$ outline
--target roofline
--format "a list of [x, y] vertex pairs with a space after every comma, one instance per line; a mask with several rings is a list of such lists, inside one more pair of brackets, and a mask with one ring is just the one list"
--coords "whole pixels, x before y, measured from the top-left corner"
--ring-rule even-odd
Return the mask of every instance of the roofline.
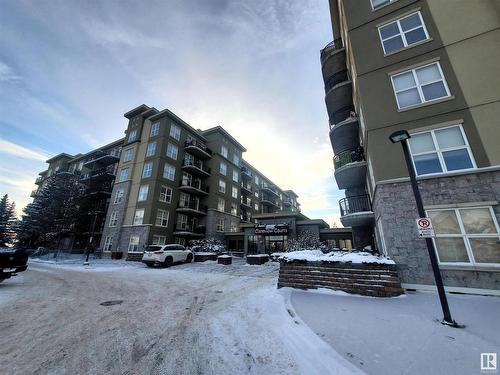
[[[261, 176], [262, 177], [269, 181], [274, 185], [279, 188], [280, 191], [286, 194], [286, 191], [290, 191], [288, 190], [282, 189], [281, 187], [272, 180], [262, 173], [259, 169], [255, 167], [246, 160], [244, 159], [242, 159], [242, 163], [244, 163], [249, 166], [253, 169], [257, 171]], [[295, 196], [298, 197], [298, 195]]]
[[308, 218], [308, 217], [301, 213], [297, 212], [288, 212], [280, 211], [282, 212], [270, 213], [264, 213], [253, 215], [253, 218], [258, 219], [276, 218], [289, 217], [297, 217], [301, 218], [301, 221], [307, 221], [312, 220]]
[[295, 223], [298, 225], [319, 225], [325, 229], [329, 229], [329, 225], [322, 219], [308, 219], [310, 220], [306, 220], [298, 221]]
[[142, 104], [125, 113], [124, 116], [125, 117], [128, 119], [129, 119], [138, 115], [150, 109], [150, 107], [144, 104]]
[[344, 227], [340, 228], [330, 228], [320, 229], [320, 233], [352, 233], [352, 227]]
[[161, 111], [150, 117], [149, 118], [150, 121], [154, 121], [162, 118], [166, 115], [172, 118], [180, 124], [187, 128], [191, 131], [199, 136], [202, 140], [206, 142], [207, 140], [198, 130], [194, 128], [174, 113], [168, 109], [165, 109]]
[[237, 146], [243, 151], [241, 152], [245, 152], [248, 150], [240, 143], [228, 132], [221, 126], [217, 126], [213, 127], [202, 131], [203, 134], [207, 134], [219, 131], [225, 135], [227, 137]]
[[61, 153], [52, 157], [47, 160], [46, 159], [46, 163], [51, 163], [56, 160], [64, 157], [72, 159], [74, 158], [74, 155], [72, 155], [65, 153]]
[[101, 151], [103, 149], [117, 145], [119, 145], [123, 143], [125, 139], [126, 138], [121, 138], [117, 140], [107, 144], [100, 147], [87, 152], [83, 154], [80, 154], [74, 157], [71, 161], [72, 162], [79, 160], [95, 152]]

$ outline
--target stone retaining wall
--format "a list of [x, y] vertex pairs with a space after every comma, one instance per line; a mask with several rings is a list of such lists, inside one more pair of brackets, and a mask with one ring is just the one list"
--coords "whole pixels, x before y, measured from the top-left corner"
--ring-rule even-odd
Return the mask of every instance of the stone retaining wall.
[[336, 290], [340, 290], [349, 293], [371, 296], [386, 297], [392, 297], [404, 294], [395, 265], [377, 264], [361, 264], [341, 263], [309, 262], [301, 261], [287, 262], [281, 261], [278, 282], [278, 288], [285, 287], [289, 287], [303, 289], [309, 289], [326, 288]]

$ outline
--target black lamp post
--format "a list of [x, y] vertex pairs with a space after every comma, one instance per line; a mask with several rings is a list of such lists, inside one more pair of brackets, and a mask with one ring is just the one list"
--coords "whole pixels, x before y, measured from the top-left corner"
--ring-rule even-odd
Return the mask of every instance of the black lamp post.
[[[425, 238], [426, 243], [432, 267], [437, 288], [442, 309], [444, 316], [442, 323], [443, 324], [458, 328], [463, 328], [464, 326], [457, 323], [452, 319], [439, 267], [434, 244], [431, 238]], [[407, 140], [412, 137], [410, 135], [406, 130], [401, 130], [393, 133], [389, 137], [392, 143], [401, 143], [407, 166], [419, 216], [422, 218], [426, 216], [421, 196], [417, 182], [414, 168], [412, 162]]]

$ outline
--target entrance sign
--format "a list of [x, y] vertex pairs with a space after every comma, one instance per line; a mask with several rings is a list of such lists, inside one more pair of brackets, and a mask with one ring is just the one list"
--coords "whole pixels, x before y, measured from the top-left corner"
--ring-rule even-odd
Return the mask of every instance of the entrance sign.
[[420, 218], [416, 220], [419, 233], [419, 237], [426, 238], [431, 238], [435, 236], [435, 235], [432, 224], [430, 218]]
[[267, 225], [256, 225], [255, 228], [255, 234], [264, 235], [288, 235], [289, 231], [289, 229], [288, 224], [269, 224]]

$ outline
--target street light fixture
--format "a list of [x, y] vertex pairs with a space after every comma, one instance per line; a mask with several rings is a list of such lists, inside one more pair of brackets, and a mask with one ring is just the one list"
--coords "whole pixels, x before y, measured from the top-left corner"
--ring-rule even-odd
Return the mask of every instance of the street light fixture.
[[[400, 130], [391, 134], [389, 137], [392, 143], [401, 143], [414, 195], [418, 211], [419, 217], [424, 218], [426, 216], [414, 169], [408, 145], [408, 141], [411, 137], [409, 133], [405, 130]], [[431, 238], [425, 238], [426, 243], [431, 263], [444, 317], [441, 323], [457, 328], [463, 328], [464, 326], [459, 324], [452, 319], [439, 267], [434, 244]]]

